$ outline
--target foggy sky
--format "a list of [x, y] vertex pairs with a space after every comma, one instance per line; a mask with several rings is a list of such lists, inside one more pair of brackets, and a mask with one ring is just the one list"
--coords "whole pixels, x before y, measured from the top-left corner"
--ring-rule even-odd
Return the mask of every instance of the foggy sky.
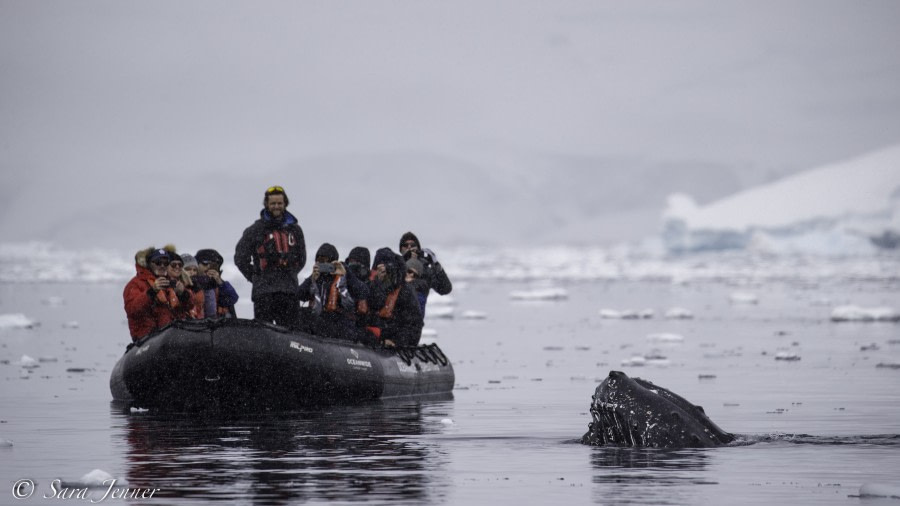
[[[260, 190], [272, 182], [265, 176], [317, 157], [395, 153], [423, 153], [456, 157], [497, 172], [491, 177], [528, 177], [528, 165], [514, 162], [533, 156], [564, 155], [656, 163], [721, 166], [748, 185], [897, 142], [900, 138], [900, 7], [897, 1], [647, 2], [559, 1], [156, 1], [152, 2], [0, 0], [0, 241], [28, 239], [53, 227], [54, 216], [100, 201], [130, 203], [130, 195], [165, 194], [167, 185], [215, 186], [212, 179], [233, 174], [258, 176], [258, 187], [225, 198], [258, 204]], [[414, 183], [428, 184], [428, 172]]]

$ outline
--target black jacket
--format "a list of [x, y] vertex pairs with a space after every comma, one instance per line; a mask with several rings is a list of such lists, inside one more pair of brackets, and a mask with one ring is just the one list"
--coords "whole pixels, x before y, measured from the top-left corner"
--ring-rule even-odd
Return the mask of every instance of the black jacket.
[[261, 295], [279, 293], [297, 294], [299, 285], [297, 276], [306, 264], [306, 252], [304, 234], [295, 217], [286, 210], [282, 220], [275, 221], [264, 208], [260, 214], [260, 218], [244, 231], [235, 248], [234, 263], [245, 278], [253, 284], [252, 297], [254, 301]]
[[408, 347], [418, 345], [424, 323], [418, 300], [412, 287], [405, 283], [401, 283], [400, 291], [391, 318], [383, 318], [378, 315], [379, 311], [384, 307], [390, 288], [384, 286], [376, 281], [372, 281], [369, 286], [369, 325], [380, 328], [382, 340], [388, 339], [394, 341], [397, 346]]

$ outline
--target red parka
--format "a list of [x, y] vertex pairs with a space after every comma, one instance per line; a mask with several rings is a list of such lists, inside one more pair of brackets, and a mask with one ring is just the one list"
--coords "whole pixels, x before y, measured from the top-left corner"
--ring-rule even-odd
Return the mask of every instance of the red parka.
[[150, 270], [139, 263], [135, 265], [137, 273], [125, 287], [123, 294], [124, 306], [132, 339], [136, 341], [150, 333], [167, 325], [173, 321], [186, 318], [191, 307], [191, 294], [189, 289], [185, 289], [179, 298], [172, 286], [159, 291], [153, 289], [156, 278]]

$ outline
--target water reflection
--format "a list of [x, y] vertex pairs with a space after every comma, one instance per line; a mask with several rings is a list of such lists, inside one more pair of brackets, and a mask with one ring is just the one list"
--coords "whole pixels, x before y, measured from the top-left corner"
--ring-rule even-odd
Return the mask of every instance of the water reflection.
[[132, 486], [160, 488], [159, 496], [201, 500], [220, 499], [275, 505], [311, 500], [377, 500], [418, 503], [432, 499], [446, 489], [446, 456], [437, 448], [424, 443], [421, 435], [438, 430], [424, 419], [434, 419], [447, 401], [426, 402], [387, 402], [276, 414], [226, 416], [218, 415], [129, 414], [113, 408], [113, 429], [121, 428], [130, 448], [127, 454], [127, 478]]
[[[700, 485], [717, 483], [705, 479], [710, 449], [662, 449], [640, 448], [595, 447], [591, 455], [591, 464], [596, 471], [592, 481], [596, 486], [596, 502], [607, 503], [614, 497], [616, 503], [691, 504], [692, 496], [703, 497], [690, 487], [673, 487], [673, 485]], [[683, 496], [688, 493], [691, 497]]]

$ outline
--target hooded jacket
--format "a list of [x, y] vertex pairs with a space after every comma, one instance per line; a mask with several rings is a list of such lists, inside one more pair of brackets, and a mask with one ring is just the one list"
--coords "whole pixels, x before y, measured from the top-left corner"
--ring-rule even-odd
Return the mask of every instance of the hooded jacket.
[[256, 301], [260, 295], [278, 293], [297, 294], [299, 285], [297, 276], [306, 264], [306, 250], [303, 232], [296, 218], [286, 210], [282, 219], [276, 220], [264, 208], [260, 213], [260, 218], [244, 231], [235, 248], [234, 262], [241, 273], [253, 285], [251, 299]]
[[[429, 292], [433, 290], [440, 295], [448, 295], [452, 290], [452, 284], [440, 263], [436, 261], [433, 257], [426, 252], [424, 252], [418, 239], [412, 232], [406, 232], [401, 238], [400, 245], [410, 240], [415, 241], [418, 251], [418, 259], [423, 265], [423, 271], [420, 276], [414, 283], [417, 292], [419, 297], [422, 301], [423, 315]], [[408, 259], [410, 255], [405, 255], [404, 258]]]
[[[149, 253], [156, 248], [148, 248], [135, 253], [136, 274], [126, 285], [123, 292], [124, 306], [132, 339], [134, 341], [179, 319], [185, 319], [192, 305], [190, 290], [186, 289], [178, 296], [173, 286], [157, 291], [154, 286], [156, 277], [150, 269], [147, 260]], [[175, 250], [174, 246], [168, 245], [164, 248], [174, 254]]]
[[385, 247], [376, 252], [374, 265], [384, 263], [388, 273], [384, 282], [374, 279], [369, 282], [369, 311], [367, 325], [378, 329], [382, 340], [393, 340], [399, 347], [418, 346], [424, 323], [418, 300], [412, 287], [404, 281], [405, 264], [402, 258]]

